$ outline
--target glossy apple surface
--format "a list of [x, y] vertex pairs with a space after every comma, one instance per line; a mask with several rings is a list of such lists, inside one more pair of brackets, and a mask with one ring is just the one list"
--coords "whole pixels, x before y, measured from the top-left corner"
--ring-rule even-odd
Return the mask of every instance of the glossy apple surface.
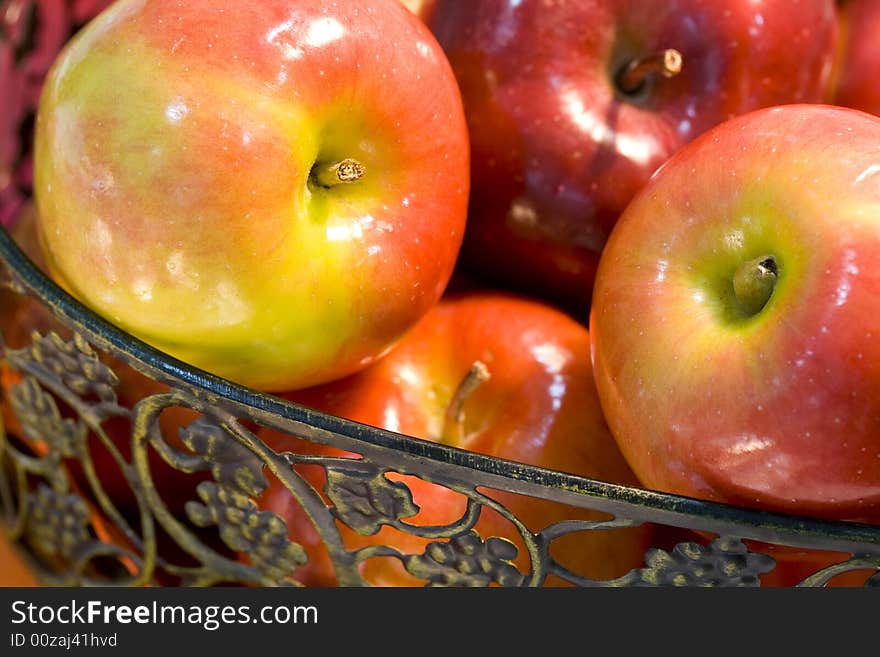
[[880, 87], [876, 82], [880, 77], [880, 4], [874, 0], [846, 0], [840, 4], [842, 52], [839, 77], [833, 99], [836, 104], [861, 110], [880, 115]]
[[[599, 406], [589, 356], [589, 336], [586, 327], [557, 310], [537, 300], [473, 289], [446, 297], [382, 360], [348, 379], [287, 395], [291, 400], [356, 421], [490, 455], [616, 483], [633, 485], [637, 483], [609, 432]], [[647, 526], [633, 529], [573, 533], [553, 543], [551, 554], [574, 572], [604, 580], [641, 566], [652, 532]], [[279, 512], [287, 521], [292, 540], [308, 546], [313, 560], [296, 575], [308, 584], [328, 585], [336, 582], [332, 567], [302, 509], [277, 481], [263, 496], [262, 507]], [[464, 496], [420, 479], [399, 476], [410, 488], [420, 513], [406, 521], [417, 525], [442, 525], [460, 518], [465, 508]], [[541, 500], [485, 491], [505, 504], [534, 532], [561, 519], [600, 519], [601, 514]], [[367, 538], [343, 527], [343, 540], [349, 549], [372, 544], [389, 545], [410, 554], [421, 554], [428, 542], [387, 528]], [[397, 559], [381, 558], [364, 561], [362, 575], [374, 585], [405, 586], [424, 583], [407, 574]], [[475, 528], [481, 537], [503, 536], [520, 546], [516, 563], [523, 569], [528, 567], [527, 555], [513, 524], [486, 508]], [[462, 423], [450, 425], [445, 418], [459, 386], [475, 360], [484, 363], [490, 376], [461, 403]], [[260, 437], [274, 449], [305, 453], [341, 454], [336, 451], [267, 430]], [[304, 466], [301, 471], [321, 491], [324, 475]]]
[[[449, 57], [462, 90], [472, 145], [471, 209], [461, 262], [497, 281], [564, 302], [575, 310], [589, 299], [599, 254], [618, 215], [655, 169], [683, 144], [725, 119], [766, 105], [827, 100], [837, 35], [835, 0], [720, 0], [711, 2], [700, 0], [560, 0], [549, 4], [541, 0], [488, 0], [480, 2], [438, 0], [425, 18]], [[650, 74], [637, 90], [625, 94], [616, 79], [630, 63], [648, 58], [667, 49], [677, 49], [683, 62], [679, 75], [669, 78]]]
[[[361, 368], [386, 351], [440, 297], [453, 268], [463, 234], [468, 192], [468, 141], [459, 91], [446, 58], [423, 23], [396, 0], [366, 0], [355, 5], [318, 0], [206, 3], [124, 0], [113, 5], [71, 41], [54, 66], [44, 90], [37, 122], [35, 186], [42, 235], [53, 275], [80, 299], [131, 333], [192, 364], [247, 385], [264, 389], [290, 389], [332, 380]], [[335, 185], [320, 172], [350, 158], [359, 162], [361, 178]]]
[[[637, 476], [648, 488], [762, 508], [837, 519], [880, 519], [880, 283], [880, 118], [853, 110], [815, 104], [766, 109], [729, 121], [686, 147], [664, 165], [630, 205], [615, 228], [600, 262], [590, 325], [598, 392], [610, 427]], [[750, 303], [747, 286], [736, 282], [772, 257], [777, 274], [765, 290], [763, 305]]]

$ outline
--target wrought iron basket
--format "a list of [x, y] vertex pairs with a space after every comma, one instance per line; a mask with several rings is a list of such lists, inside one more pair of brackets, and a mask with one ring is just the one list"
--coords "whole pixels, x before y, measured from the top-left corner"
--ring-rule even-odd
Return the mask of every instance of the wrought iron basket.
[[[42, 582], [57, 585], [371, 585], [388, 583], [369, 564], [391, 562], [396, 583], [443, 586], [811, 586], [880, 584], [880, 526], [819, 520], [751, 510], [598, 481], [475, 453], [352, 422], [233, 384], [163, 354], [97, 316], [58, 287], [19, 246], [8, 231], [0, 227], [0, 309], [16, 308], [39, 318], [30, 334], [8, 328], [0, 344], [4, 397], [0, 426], [0, 529], [15, 543]], [[39, 82], [63, 42], [107, 1], [10, 0], [0, 3], [0, 85], [3, 123], [0, 128], [0, 221], [9, 223], [29, 206], [29, 138]], [[567, 540], [639, 536], [637, 562], [621, 560], [615, 571], [597, 555], [593, 569], [575, 570], [557, 556], [556, 546]], [[444, 524], [421, 524], [412, 491], [417, 478], [460, 498], [459, 513]], [[570, 511], [570, 519], [530, 527], [517, 513], [524, 498]], [[271, 483], [285, 494], [303, 521], [295, 526], [260, 504]], [[302, 451], [277, 451], [259, 437], [263, 427], [300, 439]], [[490, 513], [510, 530], [483, 535], [477, 522]], [[339, 453], [310, 449], [309, 444], [338, 447]], [[608, 541], [608, 560], [614, 560], [615, 541]], [[302, 474], [309, 469], [322, 473], [319, 478]]]

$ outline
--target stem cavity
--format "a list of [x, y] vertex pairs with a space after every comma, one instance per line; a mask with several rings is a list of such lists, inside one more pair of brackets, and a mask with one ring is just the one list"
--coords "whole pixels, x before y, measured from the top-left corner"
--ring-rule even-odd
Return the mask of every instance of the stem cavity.
[[670, 78], [679, 74], [683, 66], [683, 59], [681, 53], [675, 49], [667, 49], [632, 61], [621, 70], [616, 79], [618, 88], [626, 95], [635, 95], [642, 91], [649, 77], [659, 75], [665, 78]]
[[739, 266], [733, 277], [733, 287], [735, 296], [743, 311], [750, 317], [755, 315], [763, 309], [769, 300], [776, 286], [779, 272], [778, 264], [772, 255], [765, 255], [746, 262]]

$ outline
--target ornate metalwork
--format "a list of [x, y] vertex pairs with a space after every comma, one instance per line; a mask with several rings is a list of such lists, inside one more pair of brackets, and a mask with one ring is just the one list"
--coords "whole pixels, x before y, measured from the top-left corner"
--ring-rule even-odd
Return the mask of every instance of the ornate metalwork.
[[426, 580], [430, 586], [487, 586], [493, 583], [503, 586], [521, 586], [525, 576], [511, 563], [518, 551], [510, 541], [495, 536], [483, 541], [475, 531], [469, 531], [463, 535], [454, 537], [447, 541], [431, 543], [423, 554], [407, 556], [405, 560], [407, 571], [419, 578]]
[[[775, 548], [835, 552], [797, 581], [800, 586], [823, 586], [839, 576], [861, 573], [864, 586], [880, 585], [880, 526], [824, 521], [760, 512], [605, 483], [477, 454], [347, 421], [237, 386], [164, 355], [107, 323], [61, 290], [28, 259], [5, 230], [0, 228], [0, 294], [10, 289], [54, 318], [54, 327], [17, 343], [0, 341], [2, 388], [0, 427], [0, 528], [23, 548], [47, 583], [65, 585], [302, 585], [311, 567], [328, 561], [336, 585], [371, 585], [367, 566], [379, 559], [392, 560], [413, 580], [429, 586], [541, 586], [552, 582], [585, 586], [756, 586], [777, 567]], [[1, 47], [14, 46], [13, 72], [18, 77], [26, 67], [38, 80], [48, 66], [25, 66], [30, 57], [45, 64], [72, 31], [104, 2], [0, 1]], [[625, 531], [647, 526], [683, 529], [672, 544], [647, 549], [643, 563], [618, 576], [602, 579], [573, 571], [555, 558], [554, 547], [570, 535]], [[0, 136], [5, 143], [0, 220], [9, 220], [29, 195], [26, 133], [35, 100], [20, 96], [9, 129]], [[460, 515], [441, 525], [421, 524], [412, 486], [417, 478], [442, 487], [465, 500]], [[510, 500], [519, 497], [596, 511], [595, 520], [575, 519], [532, 528], [518, 517]], [[340, 456], [308, 450], [278, 452], [259, 437], [263, 427], [352, 455]], [[284, 491], [304, 521], [295, 527], [265, 504], [273, 486]], [[500, 517], [511, 530], [504, 535], [481, 535], [478, 523], [486, 513]], [[63, 38], [38, 42], [50, 50], [36, 54], [34, 35], [60, 17]], [[320, 470], [322, 477], [306, 476], [305, 469]], [[126, 385], [135, 376], [141, 385]]]
[[760, 575], [773, 570], [774, 564], [772, 557], [759, 553], [750, 553], [744, 543], [739, 539], [731, 537], [723, 537], [706, 546], [695, 543], [680, 543], [671, 553], [657, 549], [649, 551], [646, 556], [647, 567], [633, 571], [626, 576], [626, 584], [634, 586], [709, 586], [716, 587], [739, 586], [760, 586]]

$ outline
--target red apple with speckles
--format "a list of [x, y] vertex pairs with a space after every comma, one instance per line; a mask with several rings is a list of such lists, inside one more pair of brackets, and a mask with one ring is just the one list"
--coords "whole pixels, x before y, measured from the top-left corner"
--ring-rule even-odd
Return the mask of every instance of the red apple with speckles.
[[685, 143], [721, 121], [763, 106], [828, 100], [838, 29], [834, 0], [485, 0], [480, 2], [437, 0], [425, 18], [453, 64], [463, 95], [472, 144], [472, 179], [470, 213], [461, 262], [482, 274], [583, 311], [591, 292], [599, 254], [618, 216], [656, 168]]
[[597, 387], [607, 422], [638, 478], [649, 488], [752, 507], [832, 519], [880, 522], [880, 126], [880, 116], [817, 103], [763, 109], [720, 125], [673, 156], [631, 203], [615, 227], [599, 264], [590, 326]]
[[[538, 300], [475, 288], [445, 296], [384, 359], [348, 379], [286, 395], [290, 400], [355, 421], [489, 455], [620, 484], [637, 485], [602, 416], [592, 375], [588, 329], [567, 315]], [[578, 574], [604, 580], [642, 566], [653, 531], [651, 526], [625, 529], [577, 532], [554, 541], [549, 548], [555, 559]], [[275, 480], [260, 502], [263, 508], [277, 512], [286, 519], [292, 540], [307, 546], [313, 559], [295, 575], [309, 585], [331, 585], [339, 582], [306, 515], [285, 488]], [[410, 476], [396, 476], [408, 485], [421, 512], [405, 521], [417, 525], [444, 525], [461, 517], [466, 506], [463, 495]], [[486, 494], [504, 503], [534, 532], [554, 522], [572, 519], [600, 519], [604, 514], [542, 500], [485, 490]], [[422, 554], [428, 541], [385, 527], [373, 536], [362, 536], [342, 527], [343, 540], [348, 550], [371, 545], [390, 545], [406, 554]], [[425, 583], [407, 573], [397, 558], [373, 558], [362, 563], [362, 576], [373, 585], [408, 586]], [[515, 563], [527, 573], [528, 556], [515, 526], [487, 507], [474, 528], [483, 539], [498, 535], [514, 542], [520, 548]], [[274, 450], [340, 456], [338, 451], [265, 430], [259, 436]], [[314, 466], [301, 464], [297, 468], [321, 491], [325, 474]], [[562, 582], [551, 573], [548, 582], [557, 585]]]
[[880, 115], [880, 86], [877, 81], [880, 77], [880, 4], [875, 0], [846, 0], [840, 4], [842, 53], [839, 67], [839, 76], [833, 101], [839, 105], [850, 107]]
[[195, 366], [255, 388], [280, 391], [313, 385], [348, 375], [379, 358], [439, 299], [452, 273], [464, 231], [469, 183], [468, 138], [459, 90], [446, 57], [424, 23], [397, 0], [280, 0], [205, 2], [119, 0], [70, 40], [48, 76], [37, 117], [35, 152], [35, 196], [39, 211], [39, 229], [52, 275], [76, 297], [130, 333]]

